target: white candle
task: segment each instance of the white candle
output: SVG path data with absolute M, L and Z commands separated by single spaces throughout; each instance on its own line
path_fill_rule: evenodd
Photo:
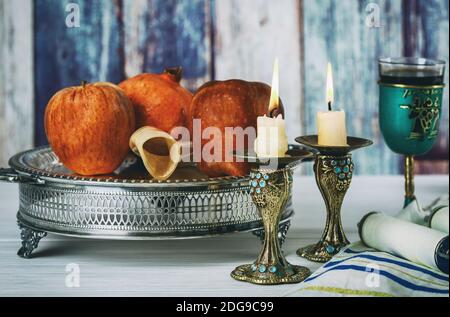
M 262 157 L 284 157 L 288 149 L 288 143 L 287 136 L 285 130 L 285 121 L 280 114 L 275 118 L 271 118 L 266 116 L 258 117 L 257 120 L 257 137 L 254 144 L 254 149 L 257 156 Z
M 272 118 L 265 115 L 257 118 L 257 138 L 255 139 L 254 148 L 255 153 L 260 157 L 284 157 L 288 149 L 288 143 L 285 126 L 285 121 L 280 113 L 276 118 Z M 279 72 L 278 61 L 276 58 L 274 65 L 271 94 L 268 113 L 270 113 L 279 106 Z
M 347 136 L 345 118 L 345 112 L 341 110 L 339 111 L 332 111 L 331 106 L 334 101 L 334 95 L 331 64 L 329 62 L 328 66 L 327 77 L 327 102 L 329 106 L 329 111 L 325 112 L 321 111 L 317 113 L 317 124 L 318 144 L 325 146 L 347 146 Z
M 327 111 L 325 112 L 317 112 L 318 145 L 331 146 L 347 146 L 347 137 L 345 119 L 345 111 Z

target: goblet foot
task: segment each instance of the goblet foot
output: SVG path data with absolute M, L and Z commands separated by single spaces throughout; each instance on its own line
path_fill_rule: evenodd
M 271 285 L 284 284 L 297 283 L 301 282 L 311 275 L 311 273 L 309 269 L 305 267 L 288 264 L 284 266 L 277 265 L 275 266 L 269 266 L 262 264 L 248 264 L 239 266 L 231 273 L 231 277 L 237 280 L 261 285 Z
M 296 251 L 297 255 L 301 257 L 305 258 L 311 261 L 323 263 L 327 262 L 344 247 L 350 243 L 348 241 L 342 242 L 338 244 L 333 244 L 326 241 L 319 241 L 318 243 L 301 248 Z

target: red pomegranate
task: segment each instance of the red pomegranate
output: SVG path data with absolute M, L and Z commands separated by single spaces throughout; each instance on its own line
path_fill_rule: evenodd
M 110 83 L 100 83 L 88 84 L 84 82 L 82 86 L 66 88 L 55 94 L 48 103 L 45 113 L 45 129 L 48 140 L 53 150 L 63 164 L 73 172 L 83 175 L 94 175 L 111 173 L 121 164 L 129 151 L 129 139 L 135 129 L 135 115 L 131 101 L 118 86 Z
M 144 126 L 151 126 L 162 130 L 169 133 L 174 127 L 186 125 L 186 119 L 189 115 L 189 106 L 193 96 L 190 92 L 179 84 L 182 76 L 182 69 L 179 67 L 166 69 L 162 74 L 151 74 L 147 73 L 141 74 L 126 80 L 119 84 L 133 103 L 136 115 L 136 120 L 137 128 Z

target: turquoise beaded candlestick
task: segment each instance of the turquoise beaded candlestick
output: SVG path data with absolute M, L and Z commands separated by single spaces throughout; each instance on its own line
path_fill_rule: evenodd
M 352 137 L 347 137 L 347 142 L 348 146 L 323 146 L 318 144 L 317 140 L 317 136 L 304 136 L 296 139 L 297 142 L 314 149 L 319 152 L 315 156 L 314 170 L 317 184 L 324 199 L 327 211 L 326 225 L 321 240 L 316 244 L 301 248 L 297 250 L 297 255 L 316 262 L 327 262 L 343 247 L 349 244 L 342 225 L 341 216 L 341 208 L 345 194 L 350 186 L 354 170 L 354 164 L 350 152 L 359 148 L 366 147 L 373 143 L 369 140 Z
M 304 150 L 297 149 L 288 151 L 286 157 L 274 158 L 266 158 L 262 159 L 248 153 L 238 154 L 234 154 L 238 158 L 244 159 L 251 163 L 250 185 L 250 194 L 261 216 L 265 230 L 264 239 L 261 252 L 257 259 L 252 263 L 239 266 L 230 274 L 236 280 L 259 284 L 272 285 L 276 284 L 295 283 L 301 282 L 311 274 L 308 268 L 290 264 L 285 258 L 282 252 L 278 236 L 279 224 L 282 211 L 287 203 L 293 180 L 292 171 L 295 166 L 303 160 L 312 157 L 312 153 Z

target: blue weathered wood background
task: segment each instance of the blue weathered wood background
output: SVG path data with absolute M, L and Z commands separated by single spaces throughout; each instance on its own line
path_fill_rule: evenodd
M 325 88 L 326 64 L 330 60 L 334 67 L 336 104 L 347 111 L 349 133 L 375 140 L 373 147 L 355 153 L 359 174 L 394 174 L 402 171 L 401 157 L 391 152 L 385 145 L 378 126 L 377 58 L 388 56 L 419 56 L 449 60 L 449 15 L 448 0 L 227 0 L 0 0 L 0 144 L 0 163 L 4 165 L 8 157 L 18 151 L 30 146 L 46 144 L 43 122 L 43 112 L 50 97 L 61 88 L 79 84 L 82 80 L 119 82 L 126 78 L 142 72 L 160 72 L 164 67 L 182 65 L 185 71 L 184 85 L 193 91 L 204 82 L 213 79 L 239 78 L 270 83 L 273 59 L 278 56 L 280 63 L 280 85 L 281 95 L 287 108 L 288 132 L 291 141 L 296 135 L 315 132 L 315 113 L 325 107 Z M 440 138 L 434 150 L 417 163 L 420 173 L 448 173 L 448 88 L 446 90 Z M 80 11 L 80 28 L 66 27 L 67 8 L 68 3 L 78 4 Z

